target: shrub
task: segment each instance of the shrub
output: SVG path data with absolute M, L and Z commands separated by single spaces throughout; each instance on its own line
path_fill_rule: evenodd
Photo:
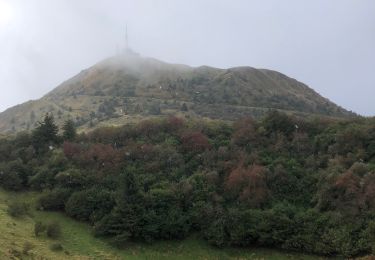
M 46 228 L 46 233 L 48 237 L 54 239 L 58 239 L 61 235 L 61 227 L 59 223 L 57 222 L 51 222 L 53 223 L 49 223 Z
M 52 244 L 51 244 L 49 248 L 50 248 L 51 251 L 61 251 L 63 250 L 63 246 L 59 243 L 54 243 Z
M 106 212 L 110 212 L 114 204 L 113 199 L 109 191 L 104 190 L 92 189 L 76 192 L 72 194 L 66 204 L 65 210 L 68 215 L 77 219 L 85 221 L 89 220 L 93 222 L 102 218 L 106 213 Z
M 279 111 L 271 111 L 267 113 L 262 122 L 262 126 L 265 128 L 267 135 L 278 132 L 282 133 L 286 136 L 288 136 L 292 134 L 295 129 L 295 125 L 291 117 L 286 114 L 278 112 Z
M 9 250 L 9 254 L 10 254 L 12 258 L 10 259 L 22 259 L 22 252 L 14 248 L 13 248 Z
M 9 190 L 14 191 L 18 191 L 22 189 L 23 188 L 22 181 L 18 174 L 7 169 L 4 170 L 0 169 L 0 183 L 3 188 Z
M 58 173 L 55 177 L 55 179 L 57 183 L 60 187 L 71 188 L 78 188 L 82 186 L 87 185 L 89 181 L 85 175 L 85 174 L 80 171 L 81 170 L 73 169 L 68 169 L 68 170 Z
M 34 226 L 34 232 L 35 236 L 39 236 L 40 234 L 41 233 L 45 231 L 46 229 L 45 223 L 44 225 L 41 221 L 39 221 L 35 223 Z
M 246 168 L 242 165 L 232 171 L 229 175 L 227 179 L 225 184 L 225 188 L 228 194 L 233 195 L 237 198 L 242 202 L 253 208 L 257 208 L 261 206 L 266 203 L 269 196 L 269 190 L 266 183 L 267 171 L 265 167 L 258 165 L 253 165 L 250 167 Z
M 10 216 L 15 217 L 21 217 L 29 213 L 29 205 L 24 202 L 13 201 L 8 204 L 8 207 L 7 212 Z
M 65 206 L 65 202 L 66 202 L 70 195 L 70 191 L 67 189 L 56 189 L 54 190 L 49 192 L 40 197 L 38 201 L 38 208 L 42 210 L 64 210 Z
M 27 241 L 26 241 L 23 246 L 23 250 L 22 251 L 24 255 L 28 255 L 30 251 L 31 250 L 35 247 L 34 246 L 31 242 Z
M 54 178 L 55 174 L 47 167 L 41 167 L 36 170 L 36 174 L 30 177 L 28 183 L 31 188 L 35 190 L 41 191 L 44 189 L 53 187 L 54 183 Z
M 210 148 L 210 144 L 208 138 L 202 133 L 198 131 L 194 131 L 192 132 L 187 132 L 185 133 L 181 136 L 182 146 L 186 152 L 202 152 Z
M 227 245 L 228 238 L 226 233 L 225 230 L 225 217 L 223 216 L 217 216 L 217 218 L 212 221 L 206 229 L 204 233 L 205 238 L 209 243 L 218 247 L 223 247 Z
M 113 237 L 109 240 L 110 244 L 116 247 L 121 249 L 122 248 L 128 243 L 131 236 L 128 232 L 125 231 Z

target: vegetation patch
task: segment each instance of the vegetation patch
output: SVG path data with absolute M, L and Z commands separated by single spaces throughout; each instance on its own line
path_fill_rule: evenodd
M 183 241 L 162 241 L 152 244 L 146 244 L 140 243 L 130 244 L 127 248 L 120 250 L 110 246 L 107 241 L 96 238 L 92 236 L 91 228 L 86 224 L 72 220 L 60 213 L 35 211 L 33 206 L 31 206 L 31 217 L 18 218 L 14 219 L 6 213 L 8 198 L 26 202 L 31 205 L 34 205 L 36 201 L 41 194 L 28 192 L 15 193 L 5 192 L 0 190 L 0 259 L 7 259 L 15 258 L 28 259 L 36 259 L 40 258 L 55 259 L 109 259 L 177 259 L 233 259 L 257 257 L 257 258 L 278 259 L 300 259 L 301 255 L 270 250 L 262 249 L 252 249 L 246 250 L 230 249 L 218 250 L 209 246 L 203 241 L 198 238 L 193 237 Z M 36 237 L 34 231 L 36 223 L 42 223 L 45 221 L 56 221 L 60 223 L 61 227 L 62 235 L 58 240 L 50 239 L 45 235 L 45 229 Z M 315 259 L 314 257 L 306 256 L 309 259 Z
M 239 248 L 245 251 L 255 247 L 263 247 L 328 256 L 351 257 L 370 254 L 374 251 L 375 215 L 375 154 L 374 150 L 375 126 L 373 119 L 341 120 L 303 119 L 273 111 L 260 120 L 245 118 L 232 124 L 226 122 L 187 120 L 175 117 L 143 121 L 138 124 L 101 128 L 89 133 L 75 135 L 71 127 L 65 129 L 59 134 L 52 116 L 48 114 L 32 133 L 23 133 L 12 138 L 0 140 L 0 171 L 14 177 L 0 183 L 4 189 L 21 194 L 22 190 L 33 190 L 40 195 L 33 197 L 33 205 L 37 205 L 38 211 L 23 219 L 10 218 L 9 229 L 17 227 L 17 221 L 28 221 L 32 217 L 29 233 L 38 240 L 60 243 L 66 251 L 73 254 L 79 252 L 84 255 L 97 254 L 87 249 L 102 242 L 100 247 L 120 255 L 143 242 L 148 249 L 165 241 L 173 243 L 195 236 L 218 249 Z M 85 235 L 74 237 L 74 226 L 85 230 Z M 61 213 L 86 223 L 68 222 Z M 5 180 L 2 173 L 0 180 Z
M 22 217 L 28 214 L 30 209 L 29 205 L 27 203 L 18 201 L 10 201 L 8 204 L 7 213 L 11 216 L 15 218 L 18 217 Z

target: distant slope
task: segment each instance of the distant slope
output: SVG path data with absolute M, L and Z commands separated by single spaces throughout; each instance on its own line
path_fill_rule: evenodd
M 37 121 L 47 112 L 53 112 L 57 121 L 61 123 L 69 117 L 74 119 L 78 125 L 88 128 L 101 124 L 119 124 L 144 117 L 174 114 L 178 113 L 190 116 L 198 116 L 216 119 L 234 120 L 247 115 L 258 117 L 270 109 L 279 109 L 289 113 L 314 114 L 337 117 L 349 117 L 355 115 L 331 102 L 300 82 L 275 71 L 245 67 L 239 67 L 227 69 L 221 69 L 204 66 L 195 68 L 183 65 L 170 64 L 150 58 L 145 58 L 133 53 L 129 53 L 110 58 L 99 63 L 68 80 L 39 100 L 27 102 L 9 109 L 0 114 L 0 133 L 23 130 L 33 128 Z

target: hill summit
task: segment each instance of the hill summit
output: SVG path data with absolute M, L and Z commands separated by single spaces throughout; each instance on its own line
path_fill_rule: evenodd
M 145 58 L 133 52 L 128 52 L 102 61 L 64 82 L 39 100 L 31 101 L 12 107 L 0 114 L 0 133 L 31 129 L 45 113 L 52 111 L 58 124 L 71 117 L 79 126 L 90 128 L 98 125 L 121 124 L 146 117 L 175 114 L 180 114 L 214 119 L 233 120 L 246 116 L 260 117 L 270 109 L 275 109 L 290 113 L 303 115 L 312 114 L 336 117 L 350 117 L 356 115 L 340 107 L 323 97 L 301 82 L 275 71 L 248 67 L 237 67 L 226 69 L 222 69 L 205 66 L 197 67 L 175 64 L 171 64 L 151 58 Z

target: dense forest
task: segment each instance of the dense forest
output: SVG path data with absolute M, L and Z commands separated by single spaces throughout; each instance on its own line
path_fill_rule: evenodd
M 38 210 L 62 211 L 76 220 L 89 222 L 95 236 L 106 237 L 116 246 L 124 247 L 128 242 L 183 239 L 192 234 L 198 234 L 215 246 L 257 246 L 272 247 L 330 256 L 339 255 L 346 257 L 371 254 L 375 249 L 375 119 L 362 118 L 341 120 L 314 117 L 302 119 L 273 111 L 260 120 L 244 118 L 234 123 L 172 117 L 144 121 L 119 127 L 100 128 L 87 133 L 77 133 L 73 121 L 67 121 L 61 130 L 57 128 L 52 115 L 47 115 L 32 132 L 26 132 L 0 139 L 0 183 L 2 188 L 13 191 L 33 190 L 45 192 L 38 202 Z

